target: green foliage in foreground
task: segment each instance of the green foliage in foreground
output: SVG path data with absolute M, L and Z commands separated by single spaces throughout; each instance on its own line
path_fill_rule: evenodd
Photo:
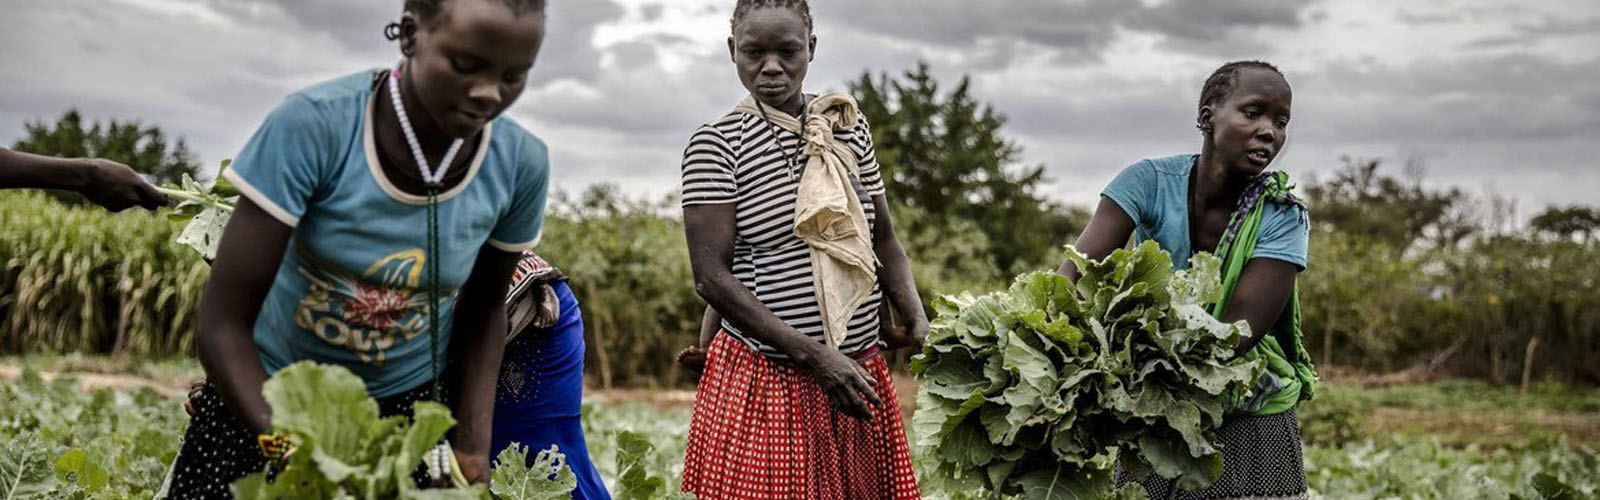
M 459 490 L 419 490 L 410 475 L 421 465 L 424 454 L 431 451 L 455 422 L 446 406 L 432 402 L 416 402 L 412 420 L 400 415 L 380 419 L 377 402 L 368 395 L 360 378 L 344 368 L 301 361 L 275 373 L 265 384 L 262 391 L 273 411 L 272 427 L 289 438 L 293 450 L 284 469 L 269 482 L 267 472 L 254 473 L 233 483 L 233 495 L 242 500 L 305 497 L 330 498 L 398 498 L 407 499 L 440 498 L 471 499 L 488 497 L 488 490 L 481 485 Z
M 179 401 L 150 390 L 81 392 L 72 380 L 45 381 L 27 371 L 18 379 L 0 384 L 0 454 L 0 499 L 24 498 L 79 499 L 150 498 L 159 487 L 187 419 Z M 1518 449 L 1448 448 L 1426 439 L 1384 439 L 1331 446 L 1309 445 L 1305 453 L 1313 499 L 1462 499 L 1560 498 L 1582 499 L 1600 496 L 1600 466 L 1593 451 L 1555 441 L 1538 441 Z M 586 406 L 583 419 L 593 459 L 614 495 L 635 489 L 617 482 L 629 469 L 646 471 L 646 483 L 658 478 L 665 487 L 655 491 L 677 492 L 689 414 L 688 408 L 664 408 L 635 404 L 614 406 Z M 961 479 L 936 477 L 928 471 L 928 461 L 914 455 L 924 496 L 932 500 L 995 500 L 961 484 Z M 105 485 L 99 485 L 99 470 L 104 472 Z M 1549 494 L 1540 494 L 1541 483 Z

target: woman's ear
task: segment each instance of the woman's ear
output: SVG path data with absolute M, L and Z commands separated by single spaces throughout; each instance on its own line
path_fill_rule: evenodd
M 1212 122 L 1214 115 L 1213 107 L 1210 105 L 1205 105 L 1200 108 L 1197 118 L 1196 126 L 1203 134 L 1209 134 L 1213 128 Z
M 737 56 L 735 44 L 735 39 L 731 34 L 727 39 L 727 44 L 729 57 L 731 62 L 737 63 Z
M 417 32 L 420 25 L 414 13 L 408 11 L 403 13 L 400 22 L 398 37 L 399 44 L 402 55 L 409 58 L 415 54 L 417 41 Z
M 809 55 L 808 62 L 814 62 L 814 58 L 816 54 L 817 38 L 814 34 L 809 37 L 808 50 Z

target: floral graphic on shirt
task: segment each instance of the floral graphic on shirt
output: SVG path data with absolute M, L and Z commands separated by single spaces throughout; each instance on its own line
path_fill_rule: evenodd
M 299 302 L 295 317 L 296 325 L 312 333 L 325 343 L 342 347 L 354 353 L 361 362 L 381 367 L 387 361 L 389 350 L 401 341 L 413 340 L 427 332 L 429 307 L 426 290 L 421 287 L 420 276 L 428 258 L 423 250 L 414 248 L 393 253 L 375 262 L 358 276 L 322 262 L 301 246 L 297 251 L 301 262 L 298 273 L 310 282 L 307 293 Z M 446 287 L 441 290 L 440 305 L 455 295 L 455 287 Z
M 343 304 L 343 319 L 349 325 L 372 329 L 387 330 L 393 327 L 399 318 L 411 308 L 410 298 L 404 290 L 376 287 L 357 282 L 356 296 Z

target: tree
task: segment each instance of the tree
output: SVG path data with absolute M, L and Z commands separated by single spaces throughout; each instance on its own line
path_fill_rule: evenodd
M 1579 205 L 1575 205 L 1567 207 L 1550 207 L 1530 220 L 1530 226 L 1537 231 L 1548 233 L 1565 238 L 1571 238 L 1575 236 L 1582 236 L 1587 240 L 1600 231 L 1600 208 L 1587 207 Z
M 38 120 L 25 123 L 26 137 L 14 143 L 12 149 L 36 154 L 61 157 L 98 157 L 124 163 L 135 171 L 148 176 L 155 184 L 178 184 L 184 174 L 194 176 L 200 166 L 181 137 L 171 144 L 158 126 L 146 126 L 137 121 L 123 121 L 111 120 L 107 123 L 93 122 L 86 128 L 81 114 L 76 109 L 68 111 L 52 125 Z
M 917 208 L 919 224 L 937 224 L 937 230 L 959 227 L 982 232 L 988 242 L 987 252 L 1002 278 L 1041 266 L 1054 267 L 1060 245 L 1087 222 L 1087 211 L 1072 211 L 1037 194 L 1045 179 L 1041 165 L 1021 165 L 1021 147 L 1000 133 L 1007 119 L 988 105 L 980 103 L 970 95 L 970 80 L 964 76 L 952 89 L 944 92 L 930 74 L 927 63 L 920 63 L 916 69 L 904 72 L 899 78 L 867 72 L 847 84 L 872 128 L 877 155 L 893 205 Z M 910 231 L 924 231 L 928 228 L 906 228 Z
M 1478 229 L 1471 214 L 1465 211 L 1467 196 L 1458 189 L 1432 190 L 1421 185 L 1422 169 L 1417 163 L 1410 164 L 1411 175 L 1406 179 L 1380 174 L 1381 159 L 1342 157 L 1344 166 L 1325 182 L 1312 181 L 1306 192 L 1315 221 L 1332 229 L 1352 234 L 1364 235 L 1402 250 L 1421 242 L 1431 242 L 1436 247 L 1455 246 L 1476 233 Z

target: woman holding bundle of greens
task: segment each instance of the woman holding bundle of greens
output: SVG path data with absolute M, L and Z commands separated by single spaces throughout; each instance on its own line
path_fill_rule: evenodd
M 1128 167 L 1107 186 L 1091 220 L 1075 246 L 1093 259 L 1103 259 L 1133 236 L 1137 241 L 1153 240 L 1172 255 L 1174 267 L 1185 268 L 1195 252 L 1213 252 L 1223 259 L 1224 298 L 1211 310 L 1222 321 L 1245 320 L 1253 334 L 1240 340 L 1238 356 L 1264 360 L 1267 371 L 1247 397 L 1240 398 L 1218 434 L 1223 445 L 1224 473 L 1212 487 L 1198 492 L 1176 491 L 1172 484 L 1158 477 L 1132 477 L 1119 467 L 1117 483 L 1140 482 L 1152 499 L 1303 499 L 1307 493 L 1295 407 L 1312 396 L 1317 379 L 1301 340 L 1296 278 L 1307 264 L 1309 225 L 1306 207 L 1291 193 L 1287 173 L 1265 170 L 1286 144 L 1292 97 L 1289 85 L 1277 68 L 1265 62 L 1245 61 L 1224 64 L 1207 79 L 1200 95 L 1197 125 L 1202 136 L 1201 153 L 1146 159 Z M 1059 271 L 1076 280 L 1077 271 L 1069 259 Z
M 684 217 L 697 291 L 721 316 L 721 331 L 711 342 L 690 425 L 683 489 L 701 499 L 903 499 L 919 497 L 896 395 L 880 347 L 878 310 L 885 295 L 905 320 L 913 337 L 921 339 L 928 329 L 906 257 L 890 225 L 885 194 L 867 125 L 849 96 L 835 93 L 818 97 L 803 94 L 802 83 L 816 47 L 808 5 L 804 0 L 738 0 L 727 47 L 741 82 L 749 94 L 730 113 L 697 130 L 685 152 L 682 169 Z
M 437 398 L 450 406 L 457 421 L 449 440 L 462 474 L 470 481 L 487 481 L 495 385 L 506 338 L 505 293 L 522 251 L 533 247 L 541 227 L 548 173 L 544 143 L 502 115 L 521 93 L 544 36 L 543 0 L 405 0 L 401 21 L 388 26 L 385 34 L 399 42 L 402 59 L 394 69 L 364 70 L 290 94 L 267 118 L 224 175 L 243 193 L 222 237 L 200 312 L 196 344 L 207 375 L 167 488 L 169 498 L 228 498 L 231 482 L 262 469 L 285 448 L 283 438 L 271 432 L 271 411 L 262 394 L 263 381 L 274 372 L 302 359 L 346 367 L 362 378 L 384 415 L 408 414 L 414 401 Z

